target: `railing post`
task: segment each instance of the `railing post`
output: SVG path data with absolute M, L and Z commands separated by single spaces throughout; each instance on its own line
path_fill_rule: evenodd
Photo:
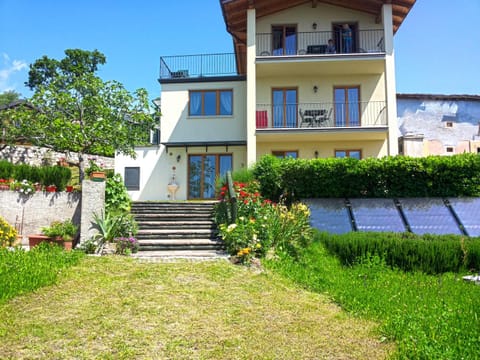
M 227 183 L 229 194 L 229 199 L 231 206 L 231 218 L 229 222 L 231 223 L 235 223 L 237 216 L 237 201 L 235 189 L 234 189 L 232 176 L 230 171 L 227 171 Z

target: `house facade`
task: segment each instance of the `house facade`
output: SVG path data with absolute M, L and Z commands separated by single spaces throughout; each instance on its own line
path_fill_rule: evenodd
M 235 53 L 162 57 L 160 61 L 161 107 L 162 114 L 158 144 L 136 149 L 137 158 L 116 156 L 115 171 L 123 175 L 132 200 L 209 199 L 215 197 L 215 179 L 229 170 L 236 170 L 250 166 L 265 154 L 303 158 L 351 157 L 364 158 L 398 154 L 398 130 L 396 102 L 393 37 L 416 0 L 307 0 L 219 0 L 227 29 L 232 36 Z
M 422 94 L 397 94 L 398 123 L 400 135 L 399 142 L 399 152 L 403 155 L 415 157 L 420 157 L 432 155 L 451 155 L 465 153 L 473 153 L 480 154 L 480 95 L 444 95 Z

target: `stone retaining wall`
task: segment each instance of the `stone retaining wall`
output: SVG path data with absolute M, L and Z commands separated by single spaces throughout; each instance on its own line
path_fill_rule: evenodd
M 35 166 L 48 165 L 55 165 L 61 159 L 66 159 L 67 162 L 71 164 L 78 164 L 78 155 L 75 153 L 71 153 L 66 156 L 65 153 L 55 152 L 49 149 L 33 146 L 8 146 L 1 150 L 0 151 L 0 160 L 7 160 L 15 164 L 20 164 L 24 163 Z M 108 169 L 114 169 L 114 158 L 92 155 L 85 155 L 86 165 L 88 167 L 88 160 L 93 160 L 98 165 Z
M 92 229 L 93 212 L 101 213 L 104 208 L 105 194 L 105 182 L 93 182 L 89 180 L 85 180 L 82 184 L 83 191 L 70 193 L 64 192 L 57 192 L 53 193 L 45 192 L 37 192 L 32 195 L 27 196 L 15 191 L 0 191 L 0 214 L 6 221 L 17 229 L 18 233 L 22 235 L 22 245 L 28 245 L 28 234 L 41 234 L 41 228 L 50 225 L 52 221 L 62 221 L 70 219 L 76 224 L 80 226 L 81 234 L 80 239 L 84 240 L 95 234 L 95 230 Z

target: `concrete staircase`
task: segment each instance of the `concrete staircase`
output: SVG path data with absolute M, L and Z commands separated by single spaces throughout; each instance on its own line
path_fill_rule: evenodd
M 133 202 L 131 211 L 140 227 L 137 236 L 140 246 L 140 250 L 135 256 L 142 259 L 175 258 L 202 259 L 209 259 L 221 257 L 226 257 L 224 242 L 217 235 L 216 226 L 213 219 L 213 209 L 215 202 L 211 201 L 197 202 L 153 202 Z

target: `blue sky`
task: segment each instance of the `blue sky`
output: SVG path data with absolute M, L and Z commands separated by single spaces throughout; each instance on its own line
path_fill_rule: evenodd
M 231 36 L 227 33 L 218 0 L 84 0 L 80 1 L 58 0 L 0 0 L 0 91 L 15 90 L 27 98 L 32 94 L 23 84 L 28 78 L 28 65 L 44 55 L 58 59 L 63 58 L 65 48 L 79 48 L 89 50 L 97 49 L 106 55 L 107 63 L 101 67 L 99 74 L 105 80 L 118 80 L 130 91 L 143 87 L 147 89 L 151 99 L 160 95 L 158 80 L 160 56 L 190 54 L 233 52 Z M 480 94 L 480 0 L 418 0 L 395 36 L 397 83 L 397 93 L 458 94 Z

